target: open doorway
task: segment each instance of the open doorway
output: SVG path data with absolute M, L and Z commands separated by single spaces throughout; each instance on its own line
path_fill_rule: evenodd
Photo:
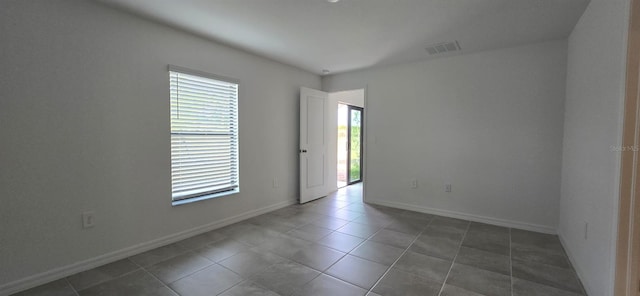
M 337 117 L 338 121 L 337 158 L 337 176 L 338 188 L 357 183 L 362 182 L 363 123 L 363 108 L 338 102 L 338 108 Z
M 332 92 L 328 92 L 328 109 L 327 126 L 328 168 L 329 192 L 348 192 L 352 195 L 364 198 L 364 184 L 366 180 L 366 122 L 365 88 Z
M 352 197 L 363 198 L 364 194 L 363 182 L 366 177 L 365 162 L 365 113 L 365 89 L 361 89 L 333 92 L 328 92 L 302 87 L 300 93 L 300 204 L 326 196 L 343 188 L 340 192 L 347 193 Z

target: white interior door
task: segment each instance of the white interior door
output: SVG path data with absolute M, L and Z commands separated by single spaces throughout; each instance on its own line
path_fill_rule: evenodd
M 326 195 L 328 177 L 327 138 L 326 123 L 328 103 L 328 93 L 303 87 L 301 88 L 300 103 L 300 147 L 299 151 L 300 159 L 300 203 L 305 203 Z

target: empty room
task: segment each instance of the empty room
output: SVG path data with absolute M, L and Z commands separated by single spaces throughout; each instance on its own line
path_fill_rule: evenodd
M 0 296 L 180 295 L 472 296 L 640 296 L 640 202 L 636 185 L 640 171 L 640 0 L 0 0 L 0 253 Z

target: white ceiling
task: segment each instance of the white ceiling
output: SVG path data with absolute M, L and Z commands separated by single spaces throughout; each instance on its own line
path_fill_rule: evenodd
M 405 62 L 434 57 L 427 54 L 424 48 L 434 43 L 458 40 L 464 53 L 500 48 L 567 37 L 586 7 L 589 0 L 342 0 L 336 3 L 330 3 L 325 0 L 101 0 L 110 5 L 257 54 L 319 74 L 325 69 L 337 73 L 379 65 Z

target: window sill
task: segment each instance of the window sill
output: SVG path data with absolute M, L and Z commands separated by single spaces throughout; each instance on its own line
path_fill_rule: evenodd
M 229 195 L 233 195 L 234 194 L 239 193 L 239 189 L 237 188 L 233 190 L 220 193 L 211 194 L 195 197 L 182 200 L 172 201 L 172 206 L 177 206 L 191 203 L 206 200 L 213 199 Z

